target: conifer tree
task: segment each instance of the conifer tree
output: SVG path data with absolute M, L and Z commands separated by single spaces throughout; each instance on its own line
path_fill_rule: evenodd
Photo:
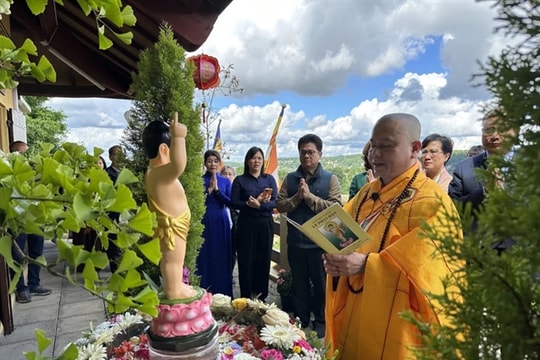
M 203 139 L 199 129 L 200 117 L 199 109 L 193 107 L 194 93 L 194 85 L 192 77 L 193 65 L 185 60 L 185 52 L 174 38 L 174 34 L 169 25 L 162 25 L 158 40 L 154 47 L 147 49 L 141 53 L 137 73 L 133 75 L 132 89 L 135 95 L 135 100 L 128 119 L 128 126 L 123 135 L 122 144 L 131 155 L 126 166 L 136 174 L 140 180 L 137 189 L 132 189 L 140 202 L 146 201 L 144 194 L 144 176 L 148 163 L 142 147 L 142 133 L 147 124 L 155 120 L 169 122 L 174 112 L 177 111 L 179 120 L 187 126 L 188 132 L 186 139 L 187 163 L 186 168 L 180 179 L 185 189 L 191 212 L 191 221 L 186 250 L 185 266 L 191 270 L 195 270 L 196 258 L 202 242 L 202 226 L 201 221 L 204 211 L 204 192 L 201 178 Z M 153 269 L 159 274 L 159 268 Z M 197 280 L 192 276 L 192 282 Z
M 504 189 L 488 188 L 483 209 L 478 215 L 478 232 L 466 234 L 463 243 L 457 243 L 451 239 L 438 239 L 435 233 L 430 231 L 430 238 L 439 240 L 448 259 L 455 264 L 463 264 L 453 280 L 453 285 L 457 285 L 461 293 L 460 297 L 455 297 L 449 280 L 448 293 L 438 299 L 454 324 L 433 333 L 428 325 L 416 322 L 425 333 L 425 347 L 418 352 L 418 357 L 426 359 L 540 359 L 540 236 L 538 216 L 540 212 L 540 161 L 540 134 L 537 129 L 540 124 L 540 21 L 540 1 L 496 0 L 495 5 L 501 25 L 496 30 L 513 38 L 513 45 L 507 47 L 497 56 L 491 57 L 481 67 L 482 74 L 475 78 L 482 80 L 493 97 L 491 107 L 499 110 L 499 129 L 520 129 L 520 137 L 513 140 L 514 152 L 510 160 L 499 156 L 481 175 L 485 180 L 494 166 L 502 170 L 505 184 Z M 501 239 L 511 239 L 517 243 L 508 251 L 499 254 L 490 248 L 490 244 Z M 462 218 L 452 221 L 462 221 L 464 229 L 470 228 L 470 210 L 462 209 Z

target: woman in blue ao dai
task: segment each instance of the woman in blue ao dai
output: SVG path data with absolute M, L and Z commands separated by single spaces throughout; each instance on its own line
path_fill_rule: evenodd
M 219 152 L 212 150 L 207 150 L 204 155 L 204 163 L 206 170 L 203 179 L 206 198 L 205 202 L 206 210 L 202 220 L 204 227 L 203 235 L 204 241 L 197 259 L 197 272 L 201 277 L 200 286 L 212 293 L 220 293 L 231 296 L 233 295 L 232 282 L 231 225 L 228 210 L 230 204 L 231 188 L 231 183 L 229 179 L 220 175 L 221 159 Z

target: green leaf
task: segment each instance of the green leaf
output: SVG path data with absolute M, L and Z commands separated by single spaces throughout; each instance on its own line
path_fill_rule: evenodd
M 128 45 L 131 45 L 133 37 L 133 33 L 131 32 L 120 33 L 114 32 L 115 36 L 124 43 Z
M 84 12 L 85 16 L 88 16 L 92 10 L 92 6 L 89 0 L 77 0 L 77 2 L 83 11 L 83 14 Z
M 135 233 L 131 233 L 123 231 L 120 231 L 117 235 L 116 245 L 122 249 L 126 248 L 130 248 L 135 244 L 137 243 L 140 237 L 140 234 Z
M 56 82 L 57 75 L 55 70 L 53 66 L 50 62 L 47 57 L 43 56 L 41 56 L 37 66 L 43 73 L 45 76 L 46 80 L 47 80 L 51 82 Z
M 26 0 L 26 2 L 29 8 L 34 15 L 38 15 L 43 13 L 45 10 L 48 0 Z
M 44 80 L 46 79 L 45 75 L 41 69 L 34 64 L 31 64 L 31 73 L 32 77 L 33 77 L 40 82 L 46 81 Z
M 4 237 L 0 237 L 0 253 L 4 258 L 4 259 L 10 268 L 15 268 L 15 263 L 12 256 L 12 251 L 13 239 L 9 236 L 2 236 Z
M 74 195 L 73 205 L 73 209 L 77 217 L 84 221 L 88 220 L 89 219 L 92 212 L 91 203 L 88 198 L 79 193 L 78 193 Z
M 76 345 L 72 343 L 55 359 L 58 360 L 72 360 L 77 359 L 78 355 L 78 349 Z
M 23 354 L 26 358 L 26 359 L 31 360 L 35 360 L 37 359 L 36 355 L 37 356 L 35 352 L 23 352 Z
M 136 268 L 136 267 L 140 266 L 143 262 L 137 255 L 133 250 L 126 250 L 123 255 L 119 265 L 118 268 L 117 272 L 121 272 Z
M 32 40 L 28 39 L 26 39 L 20 48 L 20 49 L 24 50 L 27 54 L 34 55 L 34 56 L 38 54 L 36 45 L 34 44 Z
M 17 60 L 18 62 L 25 63 L 31 63 L 30 58 L 29 60 L 28 54 L 27 52 L 21 49 L 18 49 L 12 53 L 13 55 L 13 59 Z
M 137 294 L 132 298 L 137 302 L 142 303 L 144 303 L 154 300 L 156 302 L 155 306 L 159 304 L 159 299 L 158 299 L 156 291 L 154 291 L 150 286 L 146 286 Z
M 73 264 L 75 263 L 75 257 L 73 252 L 72 245 L 61 239 L 58 239 L 56 244 L 57 244 L 58 251 L 59 257 L 58 255 L 58 260 L 66 260 L 68 263 Z
M 150 241 L 146 243 L 142 244 L 137 244 L 137 247 L 146 258 L 153 263 L 153 264 L 158 265 L 162 255 L 159 246 L 159 241 L 156 237 Z
M 135 25 L 137 20 L 134 14 L 132 7 L 128 5 L 126 5 L 122 10 L 121 14 L 122 14 L 123 21 L 124 25 L 129 26 L 133 26 Z
M 127 186 L 120 184 L 117 189 L 114 203 L 109 206 L 107 210 L 111 212 L 121 212 L 125 210 L 133 209 L 137 207 L 136 203 L 132 196 L 131 192 Z
M 103 252 L 102 251 L 99 251 L 92 253 L 91 258 L 96 267 L 102 269 L 106 267 L 109 262 L 107 255 Z
M 104 17 L 105 17 L 115 25 L 120 28 L 123 24 L 123 19 L 121 13 L 120 8 L 117 2 L 113 2 L 109 3 L 103 2 L 102 5 L 102 9 L 104 10 L 102 13 Z
M 40 255 L 40 256 L 34 259 L 34 261 L 38 263 L 41 267 L 46 267 L 47 265 L 47 261 L 44 255 Z
M 128 224 L 133 230 L 144 234 L 149 236 L 153 235 L 154 231 L 155 219 L 155 214 L 149 210 L 147 204 L 143 203 L 138 210 L 136 214 L 133 218 L 129 220 Z
M 82 274 L 85 279 L 85 281 L 89 280 L 93 282 L 100 280 L 98 274 L 95 269 L 94 264 L 91 258 L 89 258 L 85 261 L 84 265 L 85 263 L 84 269 Z
M 125 168 L 123 169 L 122 169 L 116 181 L 116 184 L 124 184 L 126 185 L 139 182 L 139 180 L 129 169 Z
M 47 338 L 45 333 L 43 330 L 39 329 L 35 329 L 35 333 L 37 341 L 38 349 L 39 353 L 43 353 L 45 349 L 49 347 L 52 343 L 51 339 Z
M 140 311 L 149 315 L 153 317 L 157 317 L 158 313 L 157 306 L 160 303 L 156 304 L 149 302 L 148 303 L 144 303 L 138 307 Z
M 118 293 L 117 296 L 115 303 L 115 312 L 120 313 L 120 312 L 124 312 L 130 309 L 131 308 L 135 308 L 137 304 L 132 301 L 132 300 L 121 293 Z
M 99 45 L 99 49 L 102 50 L 106 50 L 113 46 L 113 42 L 106 36 L 100 32 L 98 32 Z
M 0 35 L 0 48 L 5 49 L 11 50 L 16 49 L 16 47 L 12 40 L 6 36 Z
M 140 274 L 137 270 L 133 269 L 129 269 L 125 274 L 124 287 L 123 291 L 125 291 L 145 285 L 147 285 L 146 281 L 141 278 Z
M 13 188 L 8 188 L 0 187 L 0 209 L 8 209 L 10 200 L 13 192 Z M 0 174 L 0 179 L 2 176 L 2 174 Z

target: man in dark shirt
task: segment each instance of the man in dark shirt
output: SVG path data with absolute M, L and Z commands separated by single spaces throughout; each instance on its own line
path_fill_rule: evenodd
M 286 212 L 287 216 L 298 223 L 302 224 L 307 220 L 335 203 L 341 204 L 341 194 L 339 182 L 336 176 L 328 171 L 324 170 L 320 162 L 323 144 L 321 139 L 317 135 L 307 134 L 299 139 L 298 146 L 300 165 L 297 170 L 288 174 L 285 178 L 276 201 L 276 207 L 280 213 Z M 308 326 L 310 322 L 311 310 L 314 314 L 314 322 L 312 326 L 320 338 L 324 337 L 325 329 L 325 287 L 326 275 L 323 264 L 322 257 L 324 251 L 298 230 L 288 223 L 287 247 L 289 264 L 291 269 L 293 294 L 294 314 L 299 317 L 303 326 Z
M 122 147 L 119 145 L 115 145 L 109 148 L 109 158 L 112 164 L 105 169 L 114 184 L 118 178 L 120 172 L 122 167 L 122 161 L 124 156 Z M 107 249 L 107 256 L 108 256 L 111 273 L 114 273 L 117 269 L 120 256 L 120 250 L 117 246 L 113 241 L 109 241 L 109 245 Z M 110 219 L 117 222 L 119 221 L 120 214 L 112 211 L 109 215 Z M 109 240 L 116 240 L 117 238 L 116 234 L 109 234 Z

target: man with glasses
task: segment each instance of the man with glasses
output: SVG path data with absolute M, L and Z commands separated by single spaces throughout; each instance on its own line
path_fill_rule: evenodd
M 477 169 L 481 168 L 486 170 L 491 156 L 495 155 L 509 157 L 512 155 L 512 139 L 518 135 L 516 129 L 507 129 L 501 130 L 499 122 L 499 118 L 500 110 L 488 112 L 482 120 L 482 144 L 485 151 L 475 156 L 467 158 L 458 163 L 454 169 L 453 178 L 449 186 L 448 192 L 450 197 L 455 200 L 462 203 L 471 203 L 474 220 L 472 226 L 472 231 L 477 230 L 476 217 L 483 201 L 488 187 L 483 180 L 479 179 L 477 175 Z M 504 187 L 501 171 L 498 168 L 492 176 L 493 186 L 498 187 Z M 512 245 L 503 241 L 492 245 L 493 248 L 501 252 Z
M 301 137 L 298 142 L 300 165 L 297 170 L 288 174 L 282 184 L 277 198 L 276 207 L 280 213 L 287 213 L 288 217 L 300 224 L 304 222 L 335 203 L 341 204 L 341 194 L 339 182 L 336 176 L 328 171 L 324 170 L 320 162 L 323 144 L 319 136 L 312 134 L 308 134 Z M 324 337 L 325 329 L 325 286 L 326 276 L 322 261 L 322 255 L 324 251 L 296 228 L 288 223 L 287 247 L 289 264 L 291 269 L 293 294 L 294 315 L 300 319 L 303 327 L 309 326 L 312 310 L 314 314 L 314 320 L 312 327 L 320 338 Z

